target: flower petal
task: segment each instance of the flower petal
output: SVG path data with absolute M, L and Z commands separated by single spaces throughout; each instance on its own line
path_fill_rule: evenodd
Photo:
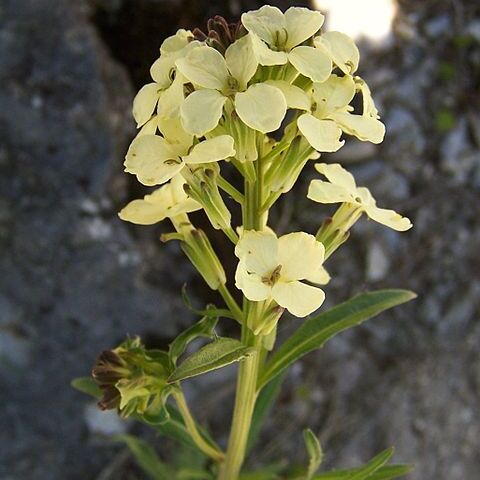
M 133 103 L 133 108 L 132 112 L 138 128 L 147 122 L 151 117 L 154 111 L 160 96 L 161 89 L 157 83 L 149 83 L 141 88 L 135 97 Z
M 228 68 L 233 77 L 239 82 L 240 90 L 245 90 L 250 79 L 252 78 L 256 71 L 258 66 L 258 61 L 253 48 L 252 37 L 249 33 L 235 42 L 228 47 L 225 53 L 225 57 Z
M 360 57 L 359 51 L 353 40 L 347 35 L 343 33 L 335 31 L 329 31 L 320 36 L 315 38 L 315 43 L 316 47 L 322 50 L 329 55 L 332 60 L 340 69 L 344 74 L 353 74 L 358 68 Z
M 157 115 L 153 115 L 150 120 L 145 123 L 140 130 L 137 135 L 137 136 L 148 135 L 155 135 L 156 132 L 158 127 L 158 119 Z
M 278 241 L 278 261 L 281 266 L 280 276 L 283 281 L 301 280 L 306 279 L 315 274 L 318 269 L 322 264 L 324 260 L 325 249 L 322 243 L 316 240 L 315 236 L 302 232 L 295 232 L 280 237 Z
M 175 34 L 168 37 L 163 41 L 160 47 L 160 51 L 161 55 L 166 56 L 181 50 L 190 43 L 193 38 L 193 35 L 191 31 L 183 29 L 179 29 Z
M 369 141 L 376 144 L 380 143 L 383 141 L 385 133 L 385 125 L 380 121 L 372 117 L 341 112 L 337 112 L 329 116 L 340 126 L 340 127 L 345 133 L 356 136 L 359 139 L 363 141 Z
M 355 83 L 352 77 L 348 75 L 342 77 L 332 74 L 325 82 L 313 84 L 313 98 L 316 104 L 316 108 L 315 115 L 319 118 L 326 118 L 329 114 L 345 107 L 351 102 L 355 94 Z
M 235 249 L 235 255 L 243 262 L 248 272 L 257 274 L 261 276 L 269 276 L 275 269 L 278 265 L 278 240 L 275 234 L 263 231 L 246 230 L 243 234 L 238 243 Z
M 255 33 L 260 38 L 272 46 L 277 44 L 278 33 L 283 30 L 286 38 L 286 23 L 283 12 L 276 7 L 266 5 L 255 11 L 250 11 L 242 14 L 241 18 L 241 22 L 247 31 Z
M 336 124 L 334 121 L 326 120 L 320 120 L 307 113 L 299 116 L 297 123 L 299 129 L 313 148 L 321 152 L 335 152 L 343 146 L 344 142 L 339 140 L 342 133 L 341 129 Z
M 412 226 L 411 221 L 406 217 L 404 217 L 393 210 L 388 209 L 380 208 L 374 205 L 371 205 L 363 207 L 367 215 L 373 220 L 397 231 L 404 231 L 409 230 Z
M 184 130 L 179 117 L 165 119 L 159 117 L 157 121 L 159 130 L 168 142 L 170 144 L 178 145 L 182 153 L 188 151 L 193 142 L 193 136 Z
M 235 275 L 235 281 L 236 287 L 242 291 L 246 298 L 252 301 L 260 301 L 268 299 L 271 295 L 271 287 L 262 282 L 261 276 L 257 274 L 248 272 L 244 262 L 240 260 Z
M 329 56 L 322 51 L 313 47 L 305 46 L 295 47 L 288 55 L 288 58 L 291 64 L 295 67 L 298 72 L 316 82 L 323 82 L 330 76 L 332 68 L 332 62 Z
M 179 115 L 180 107 L 184 100 L 184 83 L 181 75 L 177 75 L 173 82 L 167 89 L 163 91 L 157 107 L 157 115 L 161 118 L 168 119 L 177 118 Z
M 224 57 L 214 48 L 207 46 L 202 46 L 192 50 L 185 58 L 181 58 L 176 61 L 176 65 L 180 72 L 189 80 L 196 85 L 206 88 L 222 90 L 226 87 L 229 75 L 229 72 Z
M 207 163 L 214 162 L 226 159 L 235 155 L 234 140 L 230 135 L 221 135 L 203 141 L 194 146 L 189 155 L 182 157 L 186 164 L 190 164 Z
M 298 281 L 288 282 L 284 282 L 280 281 L 275 284 L 272 289 L 272 295 L 275 301 L 281 306 L 287 309 L 294 316 L 303 318 L 318 309 L 324 301 L 325 297 L 325 293 L 319 288 L 304 284 Z
M 240 118 L 246 125 L 255 130 L 265 133 L 271 132 L 277 130 L 281 125 L 287 110 L 287 106 L 285 98 L 281 91 L 277 88 L 266 84 L 254 84 L 248 88 L 246 92 L 237 93 L 235 97 L 235 108 Z
M 286 45 L 286 49 L 290 50 L 294 47 L 300 44 L 314 35 L 319 31 L 324 22 L 325 17 L 318 11 L 311 10 L 303 7 L 291 7 L 285 11 L 285 18 L 288 34 Z
M 177 185 L 172 182 L 180 176 L 176 176 L 171 182 L 156 190 L 142 199 L 135 200 L 131 202 L 119 212 L 119 216 L 122 220 L 141 225 L 149 225 L 157 223 L 167 218 L 171 218 L 178 215 L 195 211 L 201 209 L 201 205 L 197 202 L 187 196 L 183 190 L 183 184 L 186 182 L 180 177 L 182 184 L 180 186 L 182 195 L 175 194 L 172 190 L 177 189 Z
M 161 137 L 154 135 L 144 135 L 134 139 L 128 150 L 125 163 L 125 171 L 136 175 L 139 181 L 143 184 L 148 186 L 152 186 L 164 183 L 169 180 L 183 168 L 184 164 L 175 149 L 170 145 Z
M 323 163 L 319 163 L 315 165 L 315 169 L 320 173 L 326 177 L 333 185 L 339 186 L 343 188 L 351 195 L 355 197 L 357 192 L 357 188 L 355 180 L 352 174 L 345 169 L 338 163 L 330 164 Z
M 175 58 L 170 58 L 166 56 L 160 56 L 152 65 L 150 69 L 150 74 L 154 81 L 158 83 L 158 84 L 161 89 L 166 89 L 172 82 L 172 72 L 175 68 Z
M 276 87 L 280 89 L 286 99 L 287 107 L 290 108 L 309 111 L 311 107 L 311 103 L 310 99 L 306 93 L 302 89 L 283 80 L 268 80 L 263 83 Z
M 188 96 L 181 105 L 180 112 L 182 124 L 186 131 L 199 137 L 203 136 L 208 132 L 214 129 L 218 124 L 223 112 L 223 107 L 227 99 L 226 97 L 216 90 L 205 89 L 195 91 Z
M 311 275 L 306 279 L 309 281 L 320 285 L 324 285 L 328 284 L 331 279 L 331 278 L 327 270 L 322 265 Z
M 322 180 L 314 179 L 310 183 L 307 195 L 308 199 L 324 204 L 339 203 L 352 202 L 352 197 L 347 190 L 341 187 Z
M 263 66 L 268 66 L 283 65 L 288 62 L 288 55 L 284 52 L 274 51 L 269 48 L 258 36 L 253 33 L 249 33 L 252 43 L 253 50 L 256 56 L 258 63 Z

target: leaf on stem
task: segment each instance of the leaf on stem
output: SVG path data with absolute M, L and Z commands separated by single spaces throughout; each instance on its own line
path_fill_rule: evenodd
M 405 290 L 382 290 L 361 294 L 325 312 L 310 318 L 288 339 L 280 347 L 273 355 L 259 378 L 258 386 L 259 390 L 275 377 L 304 355 L 323 346 L 328 340 L 340 332 L 360 324 L 386 310 L 411 300 L 416 297 L 415 293 Z
M 187 346 L 194 340 L 200 337 L 213 338 L 215 334 L 214 333 L 215 326 L 218 322 L 218 317 L 214 317 L 205 316 L 201 320 L 178 335 L 172 342 L 169 347 L 169 355 L 170 361 L 173 366 L 176 366 L 177 359 L 184 353 Z
M 187 358 L 177 367 L 169 378 L 167 382 L 172 383 L 209 372 L 239 361 L 254 353 L 256 349 L 248 347 L 239 341 L 232 338 L 219 338 L 208 344 Z

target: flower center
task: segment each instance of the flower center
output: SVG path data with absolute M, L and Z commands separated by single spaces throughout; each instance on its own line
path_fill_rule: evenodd
M 231 76 L 230 75 L 227 79 L 227 90 L 226 95 L 228 96 L 238 91 L 240 86 L 239 83 L 235 77 Z
M 280 273 L 282 268 L 282 265 L 278 265 L 271 273 L 269 276 L 262 277 L 262 283 L 266 284 L 267 285 L 272 286 L 277 282 L 280 277 Z

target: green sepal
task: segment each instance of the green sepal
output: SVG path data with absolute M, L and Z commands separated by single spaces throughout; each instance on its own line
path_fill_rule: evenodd
M 238 340 L 231 338 L 219 338 L 206 345 L 183 361 L 174 371 L 167 381 L 173 383 L 195 376 L 203 374 L 241 360 L 250 355 L 254 354 L 255 350 L 251 347 L 247 347 Z
M 327 311 L 306 320 L 299 329 L 276 350 L 266 365 L 259 379 L 258 388 L 260 389 L 275 377 L 304 355 L 323 346 L 332 337 L 341 332 L 354 326 L 358 325 L 388 309 L 414 299 L 417 295 L 412 292 L 405 290 L 381 290 L 377 291 L 361 294 Z

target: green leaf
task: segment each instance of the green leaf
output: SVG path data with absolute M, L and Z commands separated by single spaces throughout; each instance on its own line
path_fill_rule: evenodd
M 413 471 L 413 465 L 392 465 L 390 466 L 386 466 L 382 467 L 369 477 L 368 476 L 368 480 L 392 480 L 399 477 L 403 476 Z
M 391 480 L 407 474 L 412 471 L 413 467 L 409 465 L 398 465 L 386 466 L 385 464 L 389 461 L 393 454 L 393 447 L 382 452 L 372 459 L 366 465 L 352 469 L 332 471 L 313 476 L 313 480 Z
M 285 375 L 279 375 L 265 386 L 260 393 L 256 402 L 251 424 L 247 446 L 247 454 L 254 445 L 258 437 L 262 425 L 270 411 L 280 392 Z
M 363 467 L 362 467 L 354 474 L 350 478 L 349 476 L 349 480 L 365 480 L 370 478 L 376 471 L 387 463 L 393 455 L 395 449 L 389 448 L 376 456 L 371 460 Z
M 138 465 L 154 480 L 171 480 L 174 476 L 171 468 L 161 461 L 152 447 L 144 441 L 131 435 L 124 434 L 114 437 L 114 440 L 125 443 L 132 453 Z
M 91 396 L 95 398 L 100 399 L 103 394 L 100 388 L 91 377 L 79 377 L 71 380 L 71 386 L 81 392 Z
M 304 440 L 305 444 L 309 458 L 309 464 L 307 472 L 304 480 L 311 480 L 321 464 L 323 460 L 323 452 L 319 441 L 310 428 L 303 431 Z
M 218 317 L 212 317 L 204 316 L 201 320 L 178 335 L 169 346 L 169 354 L 170 360 L 173 366 L 176 366 L 177 359 L 184 353 L 188 344 L 197 338 L 202 337 L 213 338 L 215 326 L 218 322 Z
M 248 356 L 253 354 L 255 350 L 251 347 L 247 347 L 239 341 L 231 338 L 219 338 L 208 344 L 184 360 L 174 371 L 168 380 L 171 383 L 195 376 L 203 374 L 241 360 Z
M 392 480 L 410 473 L 414 468 L 410 465 L 393 465 L 389 466 L 384 466 L 378 469 L 377 471 L 366 478 L 368 480 Z M 360 468 L 344 470 L 340 470 L 319 474 L 314 476 L 313 480 L 351 480 L 352 476 L 360 470 Z
M 272 356 L 262 373 L 257 387 L 261 388 L 305 354 L 322 347 L 328 340 L 340 332 L 360 324 L 369 319 L 388 309 L 411 300 L 416 297 L 415 293 L 405 290 L 395 290 L 383 290 L 361 294 L 325 312 L 306 320 L 298 330 L 288 339 L 281 346 Z

